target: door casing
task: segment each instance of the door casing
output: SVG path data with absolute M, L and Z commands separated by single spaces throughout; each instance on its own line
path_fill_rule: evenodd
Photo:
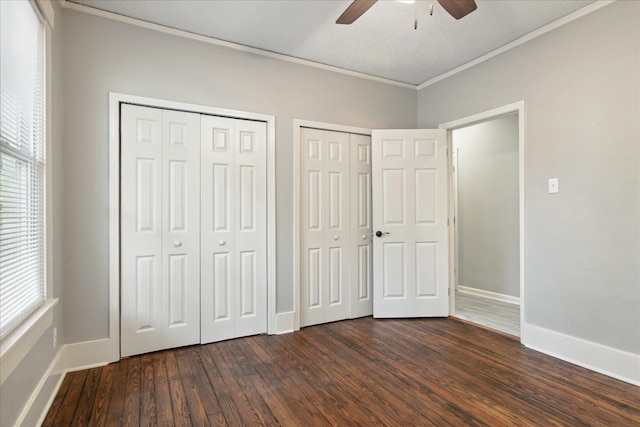
M 526 342 L 525 333 L 526 291 L 525 261 L 526 225 L 525 168 L 526 164 L 525 125 L 525 101 L 514 103 L 445 123 L 438 127 L 447 130 L 447 144 L 449 152 L 453 153 L 452 130 L 483 122 L 513 113 L 518 113 L 519 185 L 519 255 L 520 269 L 519 273 L 520 285 L 520 342 Z M 456 272 L 454 272 L 456 260 L 456 250 L 455 227 L 449 226 L 449 270 L 454 273 L 449 275 L 450 307 L 450 312 L 454 313 L 455 301 L 455 290 Z M 455 193 L 451 190 L 449 196 L 449 217 L 453 219 L 456 214 Z M 454 183 L 453 164 L 454 156 L 450 155 L 448 161 L 448 183 Z

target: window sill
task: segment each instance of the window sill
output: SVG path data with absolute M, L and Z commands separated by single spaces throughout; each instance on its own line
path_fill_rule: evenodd
M 53 308 L 57 303 L 59 299 L 51 299 L 46 301 L 12 332 L 0 342 L 0 386 L 6 380 L 47 330 L 53 322 Z

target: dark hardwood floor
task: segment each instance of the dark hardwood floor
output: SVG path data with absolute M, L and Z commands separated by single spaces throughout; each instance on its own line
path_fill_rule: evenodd
M 297 333 L 278 336 L 257 336 L 206 345 L 181 348 L 128 358 L 107 366 L 67 374 L 44 422 L 45 426 L 123 426 L 282 425 L 286 426 L 343 425 L 422 425 L 444 426 L 467 425 L 511 426 L 520 425 L 551 426 L 640 426 L 640 388 L 590 371 L 525 348 L 515 340 L 463 323 L 445 319 L 411 320 L 377 320 L 365 318 L 305 328 Z

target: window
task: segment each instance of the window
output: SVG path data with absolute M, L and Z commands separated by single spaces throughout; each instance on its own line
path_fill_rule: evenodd
M 0 257 L 0 340 L 40 306 L 46 298 L 45 214 L 46 210 L 45 195 L 45 30 L 39 15 L 30 1 L 0 1 Z

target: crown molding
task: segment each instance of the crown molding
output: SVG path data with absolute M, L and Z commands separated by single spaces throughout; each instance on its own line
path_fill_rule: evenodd
M 268 51 L 189 32 L 137 19 L 98 9 L 92 7 L 63 0 L 59 0 L 63 8 L 72 10 L 120 22 L 135 26 L 168 34 L 188 39 L 245 52 L 283 61 L 315 68 L 385 84 L 416 90 L 416 85 L 415 85 L 375 76 L 338 67 Z
M 418 91 L 450 77 L 473 67 L 494 57 L 506 52 L 556 29 L 571 22 L 616 2 L 618 0 L 597 0 L 597 1 L 557 20 L 546 25 L 490 52 L 456 68 L 432 78 L 417 86 Z

